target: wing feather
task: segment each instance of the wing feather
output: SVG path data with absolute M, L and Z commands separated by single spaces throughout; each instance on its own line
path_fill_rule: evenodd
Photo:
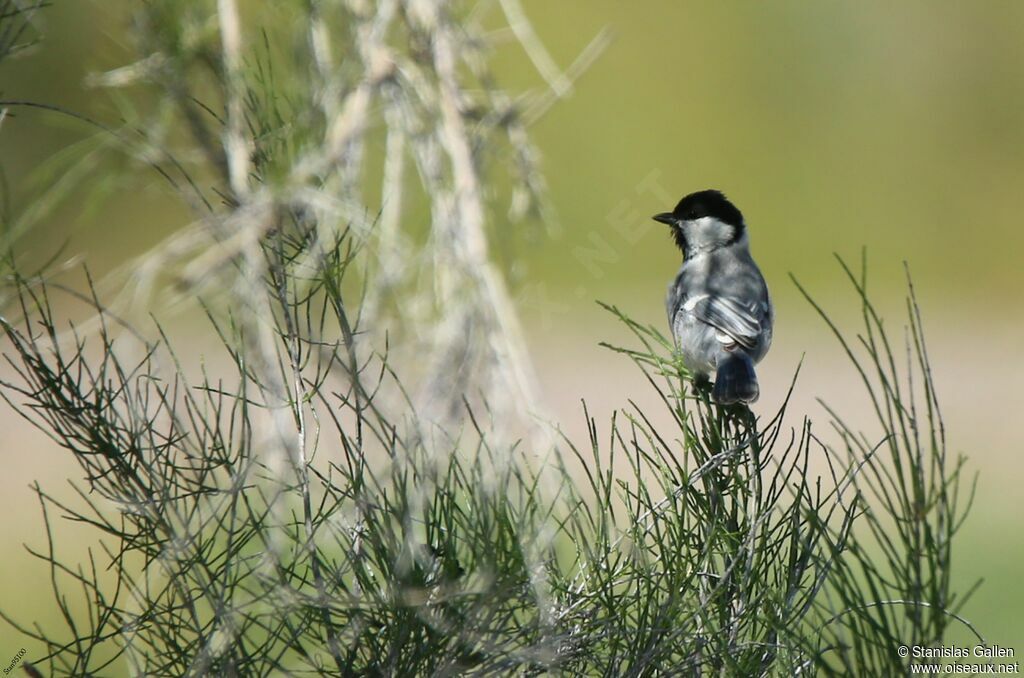
M 750 349 L 756 346 L 761 330 L 761 324 L 748 307 L 729 297 L 701 295 L 688 300 L 684 307 L 700 320 L 714 327 L 733 341 L 746 348 Z

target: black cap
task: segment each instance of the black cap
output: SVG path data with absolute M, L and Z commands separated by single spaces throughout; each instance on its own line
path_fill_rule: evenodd
M 712 217 L 729 224 L 741 228 L 743 224 L 743 216 L 739 209 L 735 207 L 721 191 L 710 189 L 689 194 L 682 198 L 671 213 L 661 213 L 654 216 L 654 220 L 671 225 L 681 220 L 691 221 L 705 217 Z

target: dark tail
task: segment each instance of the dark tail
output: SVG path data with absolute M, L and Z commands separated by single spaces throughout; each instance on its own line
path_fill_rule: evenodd
M 742 352 L 730 353 L 717 367 L 716 378 L 712 396 L 715 401 L 720 404 L 732 404 L 738 402 L 751 403 L 757 400 L 759 393 L 759 389 L 753 364 L 749 356 Z

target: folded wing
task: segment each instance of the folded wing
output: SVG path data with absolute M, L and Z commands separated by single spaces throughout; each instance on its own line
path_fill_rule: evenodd
M 691 312 L 697 319 L 719 330 L 719 340 L 724 344 L 735 343 L 750 350 L 756 346 L 761 332 L 761 323 L 754 315 L 751 308 L 729 297 L 701 295 L 690 299 L 683 305 L 684 310 Z

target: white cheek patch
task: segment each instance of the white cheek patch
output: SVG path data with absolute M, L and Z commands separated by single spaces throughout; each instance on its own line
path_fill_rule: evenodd
M 716 246 L 731 240 L 735 233 L 736 228 L 713 217 L 707 216 L 689 222 L 692 226 L 687 232 L 687 240 L 696 250 L 702 250 Z

